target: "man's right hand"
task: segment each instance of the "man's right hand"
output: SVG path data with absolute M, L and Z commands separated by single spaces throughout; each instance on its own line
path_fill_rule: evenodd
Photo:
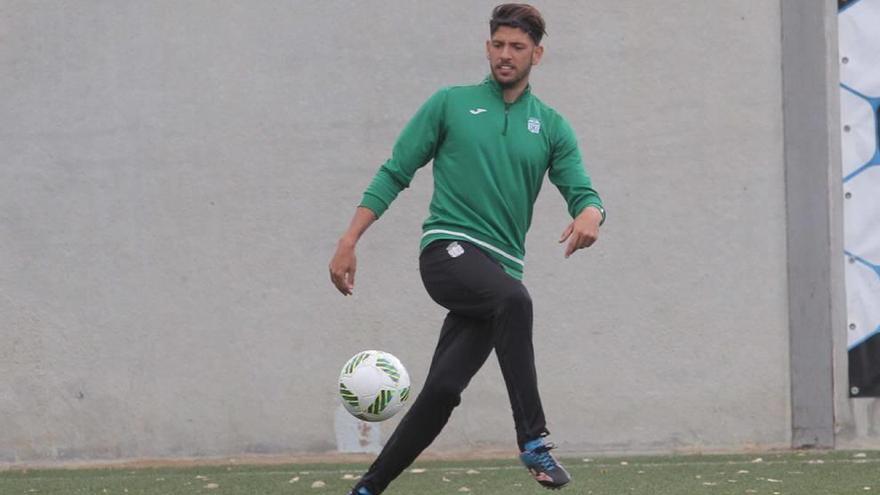
M 355 244 L 344 239 L 340 239 L 335 253 L 330 262 L 329 268 L 331 280 L 338 290 L 344 295 L 350 295 L 353 293 L 356 268 Z
M 336 251 L 330 262 L 329 268 L 331 281 L 343 295 L 349 295 L 353 293 L 356 268 L 355 246 L 359 238 L 378 217 L 371 209 L 359 205 L 356 210 L 348 229 L 339 240 Z

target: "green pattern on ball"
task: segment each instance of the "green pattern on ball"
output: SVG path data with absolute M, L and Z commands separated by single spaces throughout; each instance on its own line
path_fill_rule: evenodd
M 346 365 L 345 368 L 345 374 L 351 374 L 357 366 L 361 364 L 365 360 L 369 357 L 369 352 L 363 352 L 353 357 Z
M 382 390 L 377 396 L 373 403 L 367 408 L 367 413 L 377 415 L 384 411 L 390 402 L 393 396 L 393 392 L 389 390 Z
M 409 387 L 404 387 L 400 392 L 400 401 L 403 402 L 407 401 L 409 395 L 410 389 Z
M 397 369 L 391 362 L 384 358 L 379 358 L 376 362 L 376 367 L 385 372 L 394 382 L 396 385 L 399 381 L 400 377 L 400 373 Z
M 344 400 L 355 409 L 359 408 L 359 402 L 357 396 L 347 388 L 344 384 L 340 382 L 340 394 L 343 399 Z

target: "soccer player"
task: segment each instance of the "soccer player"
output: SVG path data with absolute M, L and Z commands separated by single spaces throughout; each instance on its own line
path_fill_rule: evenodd
M 356 268 L 355 246 L 360 237 L 410 183 L 416 171 L 433 159 L 434 190 L 421 240 L 420 273 L 429 297 L 448 310 L 423 389 L 368 471 L 353 488 L 349 495 L 378 495 L 435 439 L 460 401 L 460 394 L 494 349 L 498 359 L 511 404 L 520 458 L 534 478 L 544 487 L 559 488 L 571 481 L 568 473 L 549 452 L 553 444 L 543 441 L 548 432 L 538 390 L 532 340 L 532 301 L 522 281 L 525 237 L 530 225 L 533 207 L 546 173 L 564 197 L 573 221 L 563 230 L 559 243 L 567 241 L 564 257 L 595 243 L 605 215 L 601 200 L 585 170 L 574 133 L 564 118 L 530 92 L 529 73 L 543 56 L 542 36 L 546 34 L 544 19 L 534 7 L 523 4 L 504 4 L 493 9 L 486 52 L 491 73 L 481 84 L 443 88 L 430 97 L 403 130 L 388 161 L 382 165 L 365 192 L 347 231 L 341 237 L 329 267 L 332 282 L 343 295 L 353 294 Z

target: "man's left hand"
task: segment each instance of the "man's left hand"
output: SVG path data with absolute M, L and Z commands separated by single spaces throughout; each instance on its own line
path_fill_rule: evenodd
M 565 251 L 565 259 L 577 250 L 593 245 L 598 238 L 599 226 L 602 219 L 602 215 L 599 209 L 588 206 L 569 224 L 562 234 L 559 243 L 569 240 L 568 244 Z

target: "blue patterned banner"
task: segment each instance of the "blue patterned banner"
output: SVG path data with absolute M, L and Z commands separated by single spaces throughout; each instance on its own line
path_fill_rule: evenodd
M 880 397 L 880 165 L 880 51 L 880 0 L 850 0 L 839 2 L 839 39 L 841 94 L 841 132 L 844 204 L 847 307 L 847 323 L 850 393 L 852 397 Z

